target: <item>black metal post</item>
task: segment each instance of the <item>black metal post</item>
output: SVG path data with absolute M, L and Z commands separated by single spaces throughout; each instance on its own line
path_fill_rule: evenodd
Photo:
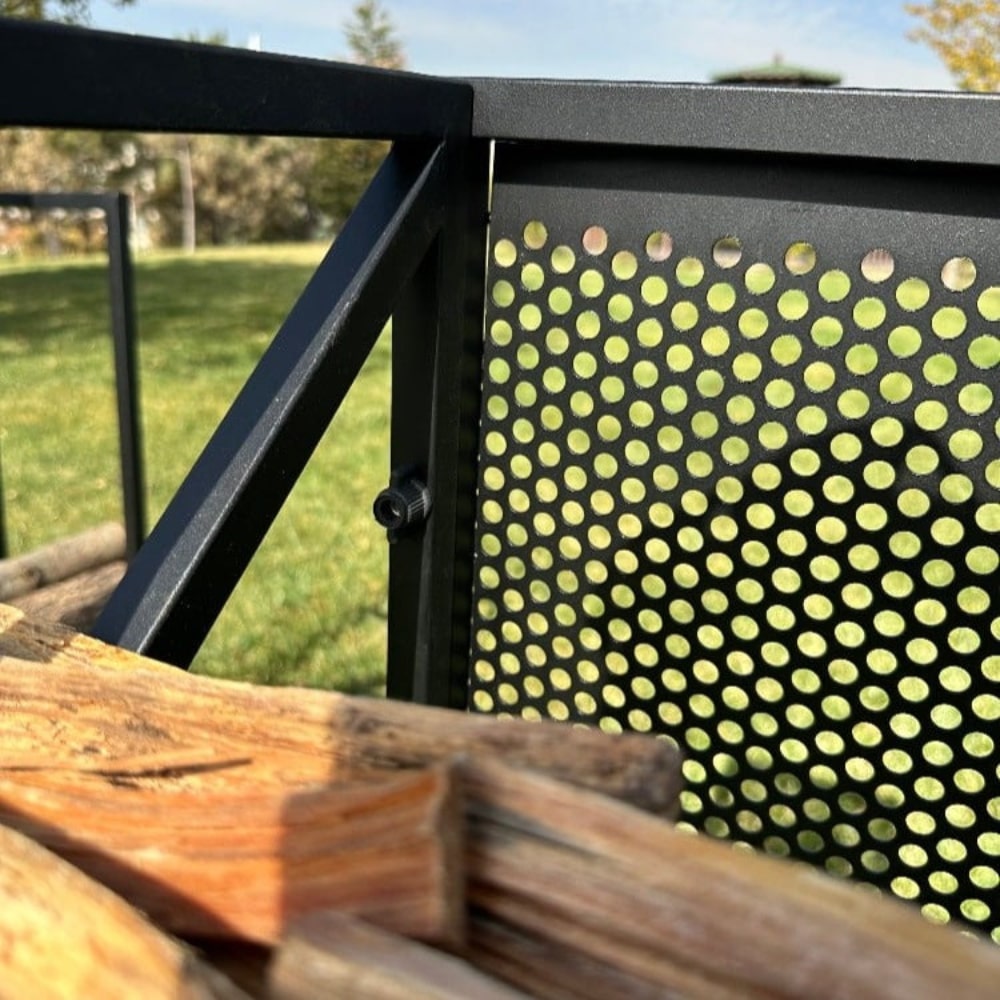
M 403 536 L 391 547 L 387 694 L 391 697 L 462 708 L 467 702 L 469 634 L 478 417 L 489 174 L 489 143 L 455 144 L 448 162 L 450 197 L 446 225 L 434 256 L 429 255 L 411 281 L 394 315 L 392 469 L 413 468 L 426 475 L 432 502 L 430 517 L 418 531 Z
M 428 482 L 430 423 L 433 377 L 440 313 L 439 263 L 441 250 L 439 237 L 401 293 L 392 318 L 392 393 L 390 463 L 393 477 L 402 474 Z M 429 654 L 425 629 L 421 627 L 420 602 L 424 548 L 428 534 L 437 522 L 435 495 L 430 493 L 430 517 L 422 525 L 390 536 L 387 653 L 387 696 L 402 700 L 414 699 L 414 664 L 426 662 Z
M 8 554 L 8 546 L 6 534 L 6 522 L 4 506 L 4 492 L 2 474 L 2 460 L 0 460 L 0 558 L 6 558 Z M 2 439 L 0 439 L 0 452 L 2 452 Z
M 92 631 L 97 637 L 184 667 L 190 663 L 351 386 L 389 316 L 395 298 L 431 245 L 442 223 L 446 191 L 441 148 L 395 146 L 338 238 L 135 560 Z
M 129 200 L 123 193 L 106 198 L 107 244 L 109 259 L 109 288 L 114 352 L 120 457 L 127 553 L 129 559 L 135 555 L 145 536 L 145 488 L 138 406 L 137 344 L 134 281 L 129 243 Z

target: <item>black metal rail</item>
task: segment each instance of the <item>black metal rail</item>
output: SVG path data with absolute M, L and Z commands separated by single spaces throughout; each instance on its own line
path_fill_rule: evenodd
M 142 549 L 94 629 L 96 636 L 187 666 L 222 608 L 390 315 L 395 327 L 392 468 L 419 469 L 434 497 L 432 515 L 417 529 L 404 534 L 391 551 L 389 690 L 393 695 L 443 703 L 460 701 L 465 686 L 457 668 L 468 650 L 468 626 L 454 626 L 453 606 L 468 606 L 474 503 L 473 494 L 489 145 L 471 139 L 473 89 L 469 83 L 321 61 L 280 57 L 210 46 L 122 36 L 67 27 L 0 20 L 0 125 L 315 136 L 392 139 L 394 149 L 305 292 Z M 30 89 L 14 82 L 33 77 L 37 65 L 59 66 L 59 71 Z
M 323 61 L 268 55 L 219 46 L 137 37 L 0 18 L 0 124 L 171 132 L 417 139 L 468 133 L 471 116 L 472 89 L 469 84 L 405 73 Z
M 712 154 L 815 164 L 833 177 L 849 163 L 879 165 L 883 178 L 932 164 L 964 175 L 1000 162 L 1000 97 L 632 83 L 588 83 L 490 79 L 456 80 L 0 18 L 0 125 L 389 138 L 396 150 L 167 511 L 95 629 L 102 638 L 187 664 L 230 593 L 384 321 L 393 313 L 396 326 L 392 468 L 418 471 L 430 481 L 434 510 L 421 529 L 404 535 L 391 549 L 389 688 L 394 694 L 464 704 L 468 635 L 454 609 L 468 604 L 474 509 L 468 497 L 473 492 L 490 144 L 495 140 L 535 146 L 543 160 L 548 150 L 588 150 L 575 167 L 579 184 L 596 187 L 608 163 L 656 149 L 689 159 Z M 337 385 L 317 407 L 315 385 L 332 377 Z M 38 79 L 38 65 L 60 67 Z
M 499 141 L 538 141 L 556 143 L 791 155 L 819 158 L 994 166 L 1000 163 L 1000 95 L 809 88 L 529 80 L 473 79 L 475 94 L 473 134 Z
M 589 721 L 602 698 L 611 726 L 651 728 L 654 703 L 666 730 L 688 744 L 691 821 L 861 876 L 999 935 L 995 882 L 1000 845 L 994 791 L 997 636 L 995 564 L 1000 515 L 994 368 L 1000 365 L 1000 259 L 995 238 L 1000 96 L 616 83 L 448 79 L 0 20 L 0 125 L 391 138 L 393 151 L 117 589 L 94 634 L 185 666 L 201 644 L 390 315 L 394 321 L 390 491 L 376 505 L 391 529 L 387 687 L 391 696 L 462 707 L 509 710 Z M 867 573 L 879 560 L 876 507 L 907 526 L 884 546 L 903 568 L 840 591 L 810 550 L 834 537 L 854 453 L 877 456 L 851 472 L 866 482 L 836 572 Z M 670 500 L 629 523 L 610 519 L 616 504 L 631 503 L 619 481 L 586 506 L 555 480 L 579 442 L 601 441 L 605 466 L 628 467 L 632 496 L 659 491 Z M 602 618 L 586 629 L 571 606 L 587 545 Z M 672 610 L 655 586 L 646 594 L 635 579 L 659 577 L 668 535 L 679 557 Z M 704 484 L 760 444 L 761 482 Z M 925 401 L 920 427 L 939 448 L 894 429 L 909 391 Z M 826 524 L 769 536 L 779 517 L 800 518 L 809 488 Z M 699 574 L 728 579 L 727 565 L 743 568 L 701 604 L 683 592 Z M 927 565 L 910 564 L 920 494 L 927 502 Z M 632 373 L 632 398 L 612 390 L 629 352 L 645 366 Z M 907 626 L 899 598 L 909 577 L 924 599 Z M 980 541 L 968 566 L 949 555 L 962 532 Z M 635 343 L 611 344 L 623 310 L 636 318 Z M 656 527 L 661 551 L 637 555 L 632 540 Z M 627 690 L 622 676 L 631 651 L 647 686 Z M 889 675 L 909 657 L 912 636 L 923 676 Z M 895 507 L 879 498 L 896 473 L 907 489 Z M 871 664 L 852 651 L 865 628 L 876 654 Z M 771 551 L 798 562 L 769 579 Z M 614 602 L 649 614 L 626 628 Z M 714 530 L 720 559 L 695 565 Z M 907 296 L 925 294 L 921 332 Z M 889 260 L 900 265 L 895 285 L 875 272 Z M 852 288 L 855 299 L 820 286 L 820 277 Z M 793 673 L 781 651 L 814 660 Z M 698 312 L 732 318 L 694 329 Z M 660 481 L 642 456 L 661 450 Z M 865 602 L 881 585 L 888 614 Z M 624 557 L 608 573 L 608 537 Z M 802 325 L 814 303 L 826 326 Z M 776 591 L 763 609 L 752 603 L 768 584 Z M 803 414 L 786 408 L 794 397 L 812 401 Z M 574 466 L 577 483 L 604 475 Z M 716 361 L 741 336 L 738 358 Z M 863 397 L 870 426 L 853 423 Z M 945 385 L 962 370 L 965 395 Z M 38 66 L 60 66 L 30 87 Z M 952 559 L 955 587 L 939 589 Z M 956 346 L 966 320 L 976 339 Z M 964 725 L 942 750 L 957 713 Z M 843 654 L 820 665 L 818 647 Z M 594 351 L 595 321 L 608 343 Z M 941 614 L 966 625 L 942 629 Z

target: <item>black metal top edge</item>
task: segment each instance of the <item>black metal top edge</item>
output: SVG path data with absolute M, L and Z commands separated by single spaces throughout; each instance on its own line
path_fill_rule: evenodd
M 48 210 L 59 209 L 72 209 L 79 210 L 100 209 L 106 211 L 116 202 L 119 196 L 118 192 L 97 192 L 93 191 L 71 192 L 8 192 L 0 191 L 0 207 Z
M 905 161 L 923 163 L 1000 164 L 1000 95 L 877 90 L 569 81 L 482 78 L 469 80 L 474 89 L 473 136 L 514 141 L 530 140 L 769 153 Z
M 119 34 L 81 28 L 0 18 L 0 125 L 175 132 L 313 136 L 397 139 L 467 135 L 470 127 L 472 91 L 466 82 L 328 61 L 269 54 L 219 46 Z

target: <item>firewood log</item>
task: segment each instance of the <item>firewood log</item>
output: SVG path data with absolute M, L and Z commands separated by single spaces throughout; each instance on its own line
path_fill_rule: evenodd
M 517 1000 L 525 995 L 483 974 L 455 957 L 387 932 L 341 912 L 318 911 L 294 923 L 275 953 L 269 969 L 269 996 L 274 1000 L 325 1000 L 329 997 L 348 997 L 357 1000 Z
M 43 587 L 124 558 L 126 549 L 125 529 L 119 524 L 107 523 L 76 535 L 67 537 L 20 556 L 0 560 L 0 601 L 7 601 Z
M 73 1000 L 84 997 L 103 998 L 134 997 L 146 1000 L 237 1000 L 246 995 L 216 971 L 198 961 L 190 950 L 159 931 L 142 915 L 108 890 L 20 833 L 0 827 L 0 997 L 12 1000 Z
M 764 857 L 685 831 L 621 803 L 535 774 L 515 771 L 495 762 L 469 760 L 461 765 L 466 785 L 468 894 L 471 908 L 469 960 L 531 994 L 558 1000 L 571 996 L 727 998 L 744 997 L 888 1000 L 979 998 L 994 995 L 1000 979 L 1000 948 L 949 928 L 930 924 L 914 909 L 796 863 Z
M 78 629 L 84 629 L 93 624 L 107 600 L 123 576 L 126 568 L 126 561 L 120 560 L 98 567 L 11 599 L 11 604 L 30 615 L 63 624 Z
M 155 771 L 150 760 L 107 765 L 101 770 L 0 767 L 0 823 L 22 831 L 140 908 L 161 927 L 180 936 L 238 938 L 260 943 L 275 943 L 289 920 L 318 908 L 341 907 L 401 933 L 455 947 L 464 935 L 464 886 L 461 849 L 463 822 L 448 771 L 444 766 L 356 785 L 302 786 L 292 782 L 282 790 L 232 787 L 221 791 L 162 791 L 171 773 L 184 772 L 182 760 L 161 759 Z
M 241 761 L 242 771 L 205 767 L 195 776 L 189 771 L 168 786 L 216 787 L 233 781 L 273 782 L 276 774 L 285 782 L 358 780 L 431 764 L 463 753 L 481 755 L 536 769 L 629 801 L 652 812 L 667 813 L 674 810 L 680 785 L 679 754 L 668 742 L 634 734 L 614 735 L 550 723 L 531 723 L 315 690 L 271 688 L 193 676 L 0 605 L 0 695 L 9 707 L 0 724 L 0 759 L 41 755 L 50 766 L 92 757 L 95 762 L 146 755 L 192 753 L 223 761 Z

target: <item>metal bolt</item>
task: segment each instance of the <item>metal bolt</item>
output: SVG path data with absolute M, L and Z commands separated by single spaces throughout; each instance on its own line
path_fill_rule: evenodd
M 395 541 L 399 534 L 407 529 L 423 523 L 429 514 L 431 505 L 430 491 L 422 481 L 413 476 L 398 476 L 394 474 L 391 484 L 379 493 L 373 504 L 373 514 L 377 522 L 386 529 L 390 541 Z

